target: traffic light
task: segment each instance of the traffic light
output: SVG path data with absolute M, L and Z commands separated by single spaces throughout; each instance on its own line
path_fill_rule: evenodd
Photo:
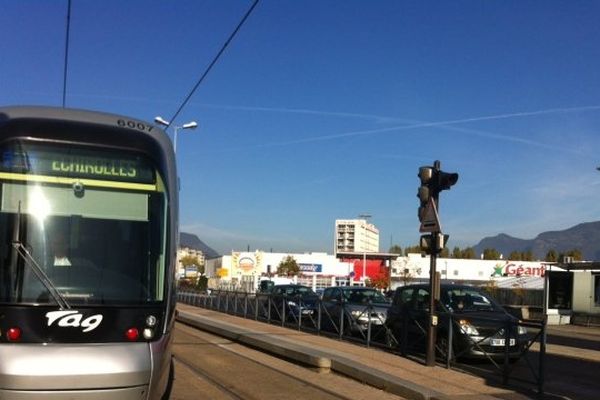
M 430 198 L 434 200 L 436 208 L 439 208 L 439 201 L 438 197 L 440 192 L 444 190 L 449 190 L 458 180 L 458 173 L 448 173 L 440 170 L 440 162 L 436 160 L 433 167 L 431 166 L 423 166 L 419 168 L 418 176 L 421 182 L 417 195 L 420 201 L 420 205 L 418 211 L 419 220 L 422 222 L 425 215 L 425 211 L 429 202 Z
M 431 166 L 424 166 L 419 168 L 419 173 L 418 175 L 421 181 L 421 185 L 418 190 L 417 196 L 420 200 L 420 205 L 418 211 L 419 222 L 420 221 L 422 222 L 425 215 L 425 211 L 428 203 L 431 197 L 431 193 L 434 170 Z
M 421 251 L 425 253 L 430 255 L 434 254 L 438 254 L 445 248 L 449 238 L 449 235 L 444 234 L 440 233 L 424 235 L 420 236 L 420 245 Z
M 437 171 L 437 190 L 435 196 L 437 196 L 441 190 L 448 190 L 457 182 L 458 178 L 458 173 L 448 173 L 441 171 Z

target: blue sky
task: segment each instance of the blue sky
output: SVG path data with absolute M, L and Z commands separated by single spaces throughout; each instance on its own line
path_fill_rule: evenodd
M 450 247 L 475 245 L 482 237 L 505 233 L 528 240 L 543 231 L 565 229 L 576 224 L 600 219 L 600 179 L 598 150 L 600 146 L 600 1 L 315 1 L 263 0 L 177 119 L 176 126 L 195 119 L 201 125 L 196 131 L 179 131 L 178 156 L 181 180 L 181 230 L 194 233 L 220 253 L 249 248 L 281 252 L 332 251 L 334 220 L 369 213 L 380 230 L 382 251 L 392 243 L 404 246 L 418 243 L 418 167 L 440 159 L 443 170 L 461 174 L 457 185 L 441 195 L 440 211 L 443 231 L 450 235 Z M 157 114 L 170 119 L 252 1 L 159 1 L 73 0 L 66 106 L 119 113 L 151 121 Z M 66 1 L 3 0 L 0 15 L 0 105 L 35 104 L 60 106 L 62 99 Z

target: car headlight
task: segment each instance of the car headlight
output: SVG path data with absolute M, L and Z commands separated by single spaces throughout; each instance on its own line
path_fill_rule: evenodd
M 460 327 L 462 332 L 465 334 L 472 336 L 478 336 L 479 334 L 478 330 L 472 325 L 470 323 L 468 320 L 459 320 Z
M 289 301 L 287 302 L 288 306 L 292 307 L 296 307 L 298 305 L 293 301 Z
M 527 328 L 523 326 L 518 326 L 518 335 L 523 335 L 527 334 Z
M 352 309 L 351 314 L 354 318 L 358 318 L 362 316 L 363 316 L 364 313 L 360 310 L 353 310 Z

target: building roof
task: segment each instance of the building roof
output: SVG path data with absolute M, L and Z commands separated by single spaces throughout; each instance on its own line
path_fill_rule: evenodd
M 578 262 L 574 262 L 566 263 L 557 263 L 556 265 L 568 271 L 583 270 L 600 270 L 600 261 L 582 261 Z
M 401 256 L 400 254 L 392 253 L 370 252 L 364 252 L 342 251 L 337 251 L 335 256 L 339 259 L 361 259 L 365 258 L 367 259 L 394 260 Z

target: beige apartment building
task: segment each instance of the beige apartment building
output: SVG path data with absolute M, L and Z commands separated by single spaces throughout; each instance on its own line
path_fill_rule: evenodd
M 379 230 L 365 219 L 341 219 L 335 221 L 335 239 L 334 253 L 343 252 L 379 252 Z

